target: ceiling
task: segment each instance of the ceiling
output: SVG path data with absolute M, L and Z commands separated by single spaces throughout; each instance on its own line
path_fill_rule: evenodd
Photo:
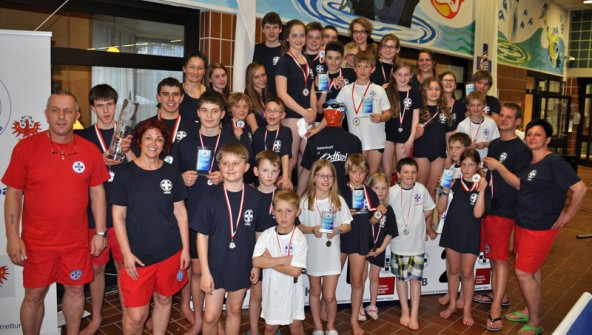
M 583 0 L 551 0 L 561 7 L 569 11 L 591 10 L 592 10 L 592 4 L 583 4 Z

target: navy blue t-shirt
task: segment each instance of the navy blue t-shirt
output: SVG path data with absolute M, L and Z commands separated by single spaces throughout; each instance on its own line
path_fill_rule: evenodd
M 146 266 L 160 262 L 172 256 L 182 248 L 182 242 L 177 220 L 174 214 L 174 203 L 185 200 L 187 195 L 182 177 L 175 167 L 166 163 L 156 170 L 144 170 L 132 162 L 121 166 L 113 181 L 110 203 L 115 205 L 127 207 L 125 224 L 129 243 L 132 253 L 143 262 Z
M 314 69 L 311 60 L 305 56 L 308 63 L 308 72 L 306 81 L 304 76 L 307 68 L 307 66 L 302 64 L 297 64 L 290 54 L 287 53 L 278 60 L 276 67 L 276 76 L 284 76 L 287 80 L 287 92 L 302 108 L 310 108 L 310 94 L 314 94 Z M 301 115 L 287 107 L 285 108 L 286 118 L 301 118 Z M 305 88 L 305 82 L 309 95 L 305 96 L 303 92 Z
M 281 126 L 275 131 L 267 131 L 267 129 L 263 127 L 258 127 L 253 135 L 253 151 L 255 155 L 265 150 L 271 150 L 278 154 L 280 158 L 286 155 L 291 159 L 292 153 L 291 149 L 293 140 L 291 131 L 289 128 Z
M 371 82 L 380 86 L 384 84 L 389 82 L 392 75 L 393 68 L 393 64 L 385 63 L 377 59 L 376 64 L 375 71 L 371 74 L 370 79 Z
M 526 145 L 520 138 L 517 137 L 511 140 L 503 141 L 499 138 L 491 141 L 487 156 L 497 159 L 500 162 L 512 173 L 518 175 L 525 167 L 529 165 L 532 159 L 532 154 Z M 488 178 L 490 181 L 493 174 L 493 181 L 491 207 L 491 212 L 488 214 L 508 218 L 516 218 L 516 206 L 518 199 L 518 191 L 503 180 L 498 171 L 489 171 Z
M 448 121 L 444 114 L 440 112 L 437 106 L 427 106 L 430 116 L 430 121 L 424 128 L 424 134 L 415 140 L 413 155 L 413 157 L 420 157 L 418 158 L 426 157 L 432 160 L 440 157 L 442 158 L 446 157 L 446 133 L 452 130 L 448 123 Z M 420 124 L 425 124 L 429 120 L 420 120 Z
M 531 230 L 546 230 L 551 229 L 564 208 L 567 196 L 567 190 L 573 185 L 580 181 L 580 179 L 571 166 L 566 160 L 557 154 L 551 153 L 537 163 L 528 165 L 519 175 L 520 179 L 520 187 L 518 201 L 516 222 L 518 226 Z
M 253 58 L 253 62 L 257 62 L 263 65 L 265 69 L 268 80 L 267 83 L 268 91 L 275 96 L 276 94 L 275 79 L 275 67 L 277 63 L 281 56 L 281 45 L 273 48 L 266 46 L 265 43 L 260 43 L 255 45 L 254 53 Z
M 234 291 L 250 287 L 250 272 L 252 268 L 252 257 L 256 240 L 256 231 L 263 231 L 263 222 L 262 217 L 266 209 L 262 207 L 262 197 L 260 192 L 250 186 L 244 185 L 244 201 L 242 212 L 239 211 L 241 205 L 242 191 L 236 192 L 227 192 L 232 214 L 232 221 L 231 221 L 224 193 L 225 191 L 223 185 L 218 185 L 205 195 L 199 205 L 198 215 L 190 221 L 190 227 L 199 233 L 208 236 L 208 263 L 214 282 L 215 289 L 223 288 L 229 291 Z M 236 235 L 231 239 L 230 222 L 234 223 Z M 233 240 L 235 248 L 228 247 Z M 236 222 L 239 215 L 238 228 Z
M 376 208 L 380 203 L 377 194 L 370 188 L 365 186 L 364 205 L 364 209 L 368 212 L 352 215 L 353 219 L 351 223 L 351 230 L 347 233 L 340 235 L 341 243 L 341 252 L 346 254 L 355 253 L 362 255 L 367 255 L 372 246 L 371 226 L 369 222 Z M 344 199 L 350 209 L 353 209 L 352 203 L 353 201 L 353 190 L 347 185 L 339 187 L 340 194 Z M 356 189 L 356 191 L 363 190 L 361 189 Z
M 398 117 L 392 118 L 385 123 L 385 129 L 387 137 L 387 140 L 397 143 L 404 143 L 410 138 L 414 109 L 422 109 L 422 101 L 420 93 L 412 88 L 406 91 L 398 91 L 399 93 L 400 112 Z M 403 119 L 403 123 L 401 126 L 401 116 Z M 401 128 L 402 132 L 399 132 L 399 128 Z

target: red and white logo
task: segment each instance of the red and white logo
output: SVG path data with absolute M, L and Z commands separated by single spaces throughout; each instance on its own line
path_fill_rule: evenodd
M 14 120 L 12 127 L 13 133 L 17 138 L 22 139 L 26 138 L 38 133 L 41 129 L 40 130 L 41 122 L 35 122 L 31 116 L 24 116 L 18 121 Z

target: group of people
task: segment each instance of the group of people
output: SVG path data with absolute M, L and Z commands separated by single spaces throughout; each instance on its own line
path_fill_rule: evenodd
M 310 285 L 308 301 L 314 325 L 313 335 L 335 335 L 337 281 L 347 260 L 351 293 L 351 331 L 356 335 L 364 333 L 359 321 L 378 318 L 378 281 L 388 245 L 401 307 L 400 323 L 412 330 L 419 329 L 419 306 L 426 240 L 441 235 L 440 244 L 446 251 L 448 294 L 439 300 L 448 307 L 439 314 L 445 319 L 462 307 L 464 325 L 473 325 L 471 302 L 492 303 L 485 328 L 492 331 L 502 330 L 502 308 L 509 304 L 506 293 L 510 236 L 515 229 L 516 273 L 527 308 L 505 315 L 506 320 L 525 323 L 519 334 L 541 334 L 541 267 L 560 229 L 577 213 L 587 189 L 567 163 L 547 148 L 554 129 L 543 119 L 527 124 L 525 143 L 515 132 L 522 119 L 522 110 L 516 103 L 503 104 L 486 94 L 492 83 L 491 73 L 477 70 L 472 77 L 476 89 L 463 99 L 455 100 L 456 76 L 449 71 L 436 75 L 434 54 L 427 50 L 420 51 L 415 75 L 410 64 L 398 61 L 399 38 L 387 33 L 378 44 L 371 40 L 372 23 L 361 16 L 350 23 L 351 43 L 342 47 L 335 27 L 292 20 L 283 25 L 277 13 L 267 13 L 261 22 L 266 41 L 256 46 L 253 61 L 246 69 L 246 91 L 230 93 L 226 67 L 211 63 L 199 52 L 189 53 L 183 64 L 184 81 L 166 77 L 157 85 L 157 114 L 137 125 L 132 136 L 114 138 L 117 92 L 107 84 L 96 85 L 88 95 L 96 123 L 75 135 L 71 127 L 80 115 L 76 97 L 64 91 L 50 95 L 45 111 L 49 129 L 18 143 L 2 181 L 7 185 L 5 212 L 8 253 L 13 263 L 24 266 L 25 297 L 20 311 L 24 334 L 39 333 L 43 317 L 43 300 L 51 282 L 64 283 L 63 309 L 69 334 L 78 334 L 84 303 L 84 284 L 91 282 L 92 320 L 83 333 L 92 335 L 101 327 L 105 266 L 111 253 L 118 273 L 123 332 L 140 335 L 147 324 L 155 334 L 165 334 L 169 322 L 173 295 L 180 291 L 182 315 L 193 325 L 187 334 L 238 334 L 245 291 L 250 289 L 249 308 L 250 334 L 258 334 L 260 316 L 265 320 L 265 335 L 276 334 L 279 325 L 289 325 L 291 334 L 303 334 L 305 295 L 303 276 L 307 275 Z M 493 293 L 474 296 L 474 263 L 481 250 L 492 261 Z M 123 160 L 107 159 L 112 138 L 122 142 Z M 369 277 L 371 302 L 364 307 L 363 294 L 365 280 Z M 568 189 L 574 191 L 568 208 L 564 209 Z M 223 304 L 227 307 L 224 327 L 220 321 Z

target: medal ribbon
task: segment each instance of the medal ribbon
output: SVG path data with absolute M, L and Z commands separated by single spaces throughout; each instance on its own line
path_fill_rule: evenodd
M 226 188 L 224 185 L 224 191 L 225 199 L 227 206 L 229 216 L 230 232 L 231 241 L 233 241 L 236 234 L 239 226 L 240 224 L 240 219 L 242 214 L 245 196 L 245 188 L 243 185 L 241 202 L 236 222 L 236 228 L 233 220 L 232 211 Z
M 294 227 L 289 241 L 288 248 L 287 256 L 290 256 L 290 250 L 292 245 L 292 241 L 295 231 L 298 228 Z M 279 239 L 279 234 L 276 226 L 276 238 L 280 252 L 280 256 L 281 254 L 283 257 L 283 252 Z
M 423 124 L 424 127 L 428 125 L 439 113 L 440 112 L 438 107 L 438 110 L 429 120 L 424 123 Z
M 264 138 L 264 144 L 265 150 L 268 150 L 267 145 L 267 135 L 268 133 L 267 126 L 265 131 Z M 280 131 L 281 125 L 280 125 L 277 130 L 275 136 L 274 140 L 274 144 L 278 137 Z M 272 144 L 272 148 L 273 150 L 273 146 Z
M 330 80 L 329 85 L 329 89 L 331 92 L 331 88 L 334 87 L 336 89 L 337 89 L 336 84 L 337 78 L 342 76 L 342 70 L 340 67 L 339 71 L 339 75 Z
M 381 62 L 381 69 L 382 73 L 385 83 L 388 83 L 390 79 L 390 76 L 392 76 L 393 70 L 393 68 L 391 68 L 389 77 L 387 78 L 384 68 L 383 62 Z
M 322 212 L 319 207 L 317 201 L 316 194 L 315 196 L 315 205 L 318 212 L 321 218 L 321 222 L 323 217 L 322 215 Z M 331 212 L 333 211 L 333 207 L 330 198 L 329 199 L 329 212 Z
M 370 199 L 368 191 L 365 185 L 362 185 L 363 187 L 365 198 L 368 205 L 368 210 L 372 211 L 377 209 L 375 208 L 377 207 L 372 207 L 372 204 L 370 203 Z M 355 189 L 354 188 L 351 184 L 351 183 L 348 182 L 347 184 L 350 188 L 352 192 L 352 196 Z
M 95 124 L 95 131 L 98 139 L 101 146 L 102 152 L 103 153 L 107 151 L 107 146 L 105 141 L 99 129 L 97 124 Z
M 352 103 L 354 106 L 354 111 L 356 115 L 358 114 L 360 109 L 362 106 L 364 99 L 365 96 L 368 91 L 368 90 L 371 85 L 371 83 L 368 83 L 366 88 L 364 92 L 361 100 L 356 109 L 356 106 L 354 96 L 355 85 L 355 81 L 352 86 Z
M 384 216 L 382 216 L 378 223 L 379 227 L 377 234 L 375 236 L 374 230 L 374 226 L 376 225 L 371 225 L 372 230 L 373 242 L 374 247 L 376 247 L 376 244 L 380 236 L 380 232 L 382 228 L 381 222 L 380 221 L 384 219 Z
M 181 119 L 181 115 L 179 115 L 176 120 L 172 135 L 172 141 L 173 143 L 176 141 L 176 137 L 179 127 Z M 159 116 L 159 120 L 162 120 L 162 118 L 163 117 Z
M 475 141 L 481 126 L 484 122 L 484 118 L 481 123 L 479 123 L 478 127 L 475 133 L 475 135 L 473 138 L 472 131 L 472 126 L 473 122 L 469 120 L 469 135 L 471 139 L 472 142 Z
M 463 189 L 467 192 L 471 192 L 477 190 L 478 186 L 478 183 L 473 182 L 471 188 L 470 188 L 464 183 L 463 178 L 460 178 L 461 185 Z
M 409 98 L 410 92 L 410 87 L 407 91 L 407 94 L 405 100 L 404 99 L 402 103 L 403 109 L 403 110 L 399 117 L 400 119 L 400 128 L 404 127 L 403 126 L 403 123 L 407 109 L 408 109 L 405 105 L 405 101 Z
M 308 61 L 305 62 L 306 70 L 303 69 L 301 64 L 298 61 L 295 55 L 289 50 L 288 49 L 288 53 L 293 59 L 298 66 L 298 68 L 302 71 L 304 78 L 304 89 L 307 89 L 308 87 L 309 72 L 310 72 Z M 305 59 L 306 61 L 306 56 Z
M 213 152 L 213 155 L 215 155 L 218 147 L 219 141 L 221 136 L 221 132 L 219 132 Z M 214 157 L 209 158 L 211 159 L 210 167 L 208 172 L 211 173 L 213 168 L 214 161 Z M 204 147 L 205 147 L 202 135 L 200 129 L 199 133 L 201 146 Z
M 412 202 L 413 192 L 410 192 L 411 194 L 409 198 L 409 203 L 407 216 L 406 219 L 404 214 L 403 217 L 403 221 L 405 228 L 405 230 L 408 230 L 408 220 L 410 216 L 411 206 L 412 208 Z M 403 189 L 400 184 L 399 186 L 400 188 L 400 201 L 401 211 L 403 208 Z M 412 191 L 414 189 L 412 188 L 408 191 Z

